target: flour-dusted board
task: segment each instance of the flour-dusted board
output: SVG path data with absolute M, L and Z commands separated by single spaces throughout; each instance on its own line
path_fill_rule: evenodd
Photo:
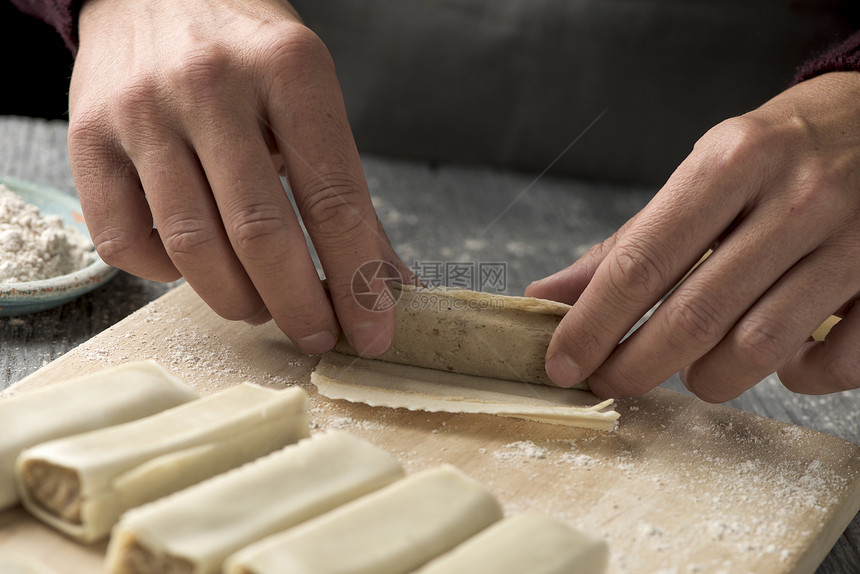
M 125 361 L 153 358 L 203 394 L 247 380 L 276 388 L 299 384 L 310 393 L 313 432 L 331 428 L 345 429 L 390 451 L 412 472 L 448 461 L 487 485 L 502 501 L 509 515 L 532 509 L 560 517 L 603 536 L 611 547 L 610 573 L 812 573 L 860 507 L 860 448 L 835 437 L 658 389 L 640 398 L 619 401 L 620 423 L 616 432 L 604 433 L 485 415 L 458 415 L 375 408 L 321 398 L 308 380 L 316 360 L 298 353 L 272 324 L 256 328 L 219 319 L 187 286 L 181 286 L 10 388 L 6 393 L 21 393 Z M 0 556 L 31 555 L 63 574 L 101 573 L 105 544 L 83 547 L 46 528 L 17 508 L 0 514 Z

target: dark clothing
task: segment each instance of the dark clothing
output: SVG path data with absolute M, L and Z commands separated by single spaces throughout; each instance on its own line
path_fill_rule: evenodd
M 10 0 L 20 11 L 41 19 L 55 28 L 73 53 L 77 51 L 77 36 L 76 32 L 77 12 L 83 0 Z M 799 67 L 795 81 L 802 81 L 823 73 L 834 71 L 860 71 L 860 32 L 856 32 L 839 45 L 828 50 L 823 53 L 808 60 Z
M 860 31 L 852 35 L 839 45 L 826 51 L 822 54 L 812 58 L 800 66 L 795 77 L 795 81 L 799 82 L 824 73 L 838 71 L 860 71 Z
M 77 17 L 79 8 L 84 0 L 10 0 L 20 11 L 38 18 L 54 27 L 59 33 L 73 54 L 77 51 Z

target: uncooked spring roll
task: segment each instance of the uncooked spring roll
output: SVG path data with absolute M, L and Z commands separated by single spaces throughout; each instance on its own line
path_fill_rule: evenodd
M 153 361 L 139 361 L 108 369 L 24 394 L 0 400 L 0 511 L 17 503 L 19 498 L 15 483 L 15 460 L 23 450 L 39 443 L 138 419 L 198 398 L 197 394 L 189 387 L 180 382 Z
M 84 542 L 94 542 L 104 537 L 124 511 L 159 498 L 295 442 L 308 435 L 307 396 L 300 388 L 275 390 L 244 383 L 211 395 L 140 420 L 38 445 L 23 452 L 16 463 L 19 491 L 26 508 L 37 517 L 59 530 Z
M 129 511 L 114 529 L 108 551 L 108 571 L 113 574 L 220 574 L 224 558 L 242 548 L 271 534 L 279 532 L 384 486 L 404 476 L 400 464 L 384 450 L 345 432 L 335 431 L 307 439 L 246 465 L 154 502 Z
M 602 574 L 606 569 L 608 557 L 607 543 L 600 538 L 583 530 L 577 529 L 558 519 L 535 513 L 528 512 L 496 523 L 418 570 L 414 574 L 541 574 Z
M 405 574 L 448 550 L 501 518 L 502 510 L 495 498 L 479 484 L 452 467 L 446 465 L 418 473 L 295 527 L 257 542 L 229 557 L 224 565 L 226 574 L 395 574 Z
M 422 288 L 392 284 L 396 300 L 396 324 L 394 338 L 390 348 L 378 360 L 476 376 L 552 385 L 545 371 L 545 357 L 550 339 L 562 318 L 570 307 L 562 303 L 534 298 L 506 296 L 460 289 Z M 334 350 L 348 354 L 357 354 L 342 337 Z

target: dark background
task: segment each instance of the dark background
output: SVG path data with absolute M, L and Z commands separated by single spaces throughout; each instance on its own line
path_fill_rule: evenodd
M 33 17 L 22 14 L 6 0 L 0 0 L 0 69 L 2 76 L 0 83 L 0 115 L 14 115 L 60 119 L 67 119 L 68 104 L 67 100 L 68 86 L 72 65 L 71 54 L 56 31 L 48 25 Z
M 536 173 L 551 165 L 554 173 L 605 181 L 662 184 L 707 129 L 726 118 L 749 111 L 788 87 L 797 66 L 860 27 L 860 2 L 856 0 L 556 0 L 464 0 L 429 2 L 425 0 L 293 0 L 306 22 L 325 40 L 336 62 L 353 131 L 362 152 L 423 160 L 482 164 Z M 67 94 L 73 58 L 53 28 L 17 11 L 8 0 L 0 0 L 0 114 L 67 119 Z

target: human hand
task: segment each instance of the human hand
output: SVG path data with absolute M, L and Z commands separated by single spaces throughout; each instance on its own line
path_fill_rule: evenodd
M 330 56 L 319 38 L 306 28 L 290 5 L 282 0 L 88 0 L 80 12 L 79 26 L 80 46 L 70 86 L 69 154 L 88 228 L 101 257 L 108 263 L 145 278 L 168 282 L 183 276 L 208 305 L 225 318 L 258 324 L 271 318 L 306 353 L 318 354 L 333 348 L 340 324 L 355 350 L 368 357 L 384 353 L 393 336 L 394 312 L 371 311 L 360 306 L 350 292 L 353 274 L 362 263 L 379 259 L 406 269 L 393 252 L 373 210 Z M 317 250 L 332 294 L 330 299 L 320 282 L 299 223 L 300 215 Z M 300 214 L 295 214 L 277 174 L 284 168 Z
M 622 397 L 644 393 L 679 371 L 686 387 L 706 401 L 723 402 L 739 395 L 776 370 L 785 387 L 799 393 L 820 394 L 860 387 L 860 270 L 860 72 L 828 73 L 794 86 L 750 113 L 722 122 L 707 133 L 647 206 L 604 242 L 597 245 L 571 266 L 529 286 L 526 295 L 563 301 L 574 305 L 560 324 L 547 350 L 547 371 L 551 379 L 565 388 L 588 378 L 591 389 L 601 397 Z M 651 318 L 620 345 L 619 341 L 645 312 L 661 299 L 713 245 L 716 249 L 656 310 Z M 844 318 L 821 343 L 810 341 L 810 333 L 834 312 Z

